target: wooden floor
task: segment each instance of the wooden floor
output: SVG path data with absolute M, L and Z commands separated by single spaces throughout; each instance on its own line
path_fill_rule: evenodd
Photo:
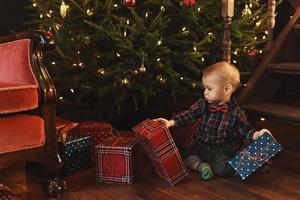
M 73 200 L 104 200 L 108 199 L 121 200 L 157 200 L 161 199 L 168 200 L 223 200 L 227 199 L 242 200 L 256 199 L 261 200 L 293 200 L 300 200 L 300 174 L 277 168 L 273 166 L 268 174 L 256 174 L 252 176 L 247 180 L 243 181 L 238 177 L 223 178 L 217 177 L 209 181 L 200 180 L 195 172 L 192 172 L 191 175 L 175 186 L 170 186 L 154 174 L 149 174 L 143 178 L 138 179 L 133 185 L 127 185 L 96 183 L 93 168 L 87 170 L 66 178 L 68 185 L 68 190 L 58 199 Z M 19 199 L 30 200 L 38 200 L 47 199 L 41 189 L 37 179 L 21 170 L 14 169 L 6 170 L 0 172 L 0 179 L 2 183 L 8 185 L 13 191 Z
M 163 200 L 226 200 L 224 199 L 233 200 L 268 200 L 300 200 L 300 133 L 299 135 L 300 126 L 291 126 L 275 121 L 267 120 L 263 121 L 258 120 L 254 123 L 256 127 L 264 127 L 270 129 L 275 137 L 283 145 L 284 149 L 280 154 L 275 156 L 272 160 L 273 162 L 270 173 L 266 174 L 255 174 L 251 176 L 244 182 L 238 177 L 223 178 L 217 177 L 209 181 L 204 181 L 200 180 L 195 172 L 194 172 L 176 186 L 170 186 L 153 173 L 148 174 L 143 177 L 136 180 L 133 185 L 106 184 L 96 182 L 94 168 L 81 172 L 69 177 L 65 178 L 68 184 L 68 190 L 58 199 L 67 200 Z M 39 181 L 36 177 L 19 169 L 10 169 L 8 170 L 0 170 L 0 183 L 4 184 L 10 187 L 19 199 L 26 200 L 42 200 L 47 198 L 41 189 Z

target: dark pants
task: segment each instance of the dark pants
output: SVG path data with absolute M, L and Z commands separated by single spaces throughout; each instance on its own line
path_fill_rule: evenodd
M 211 167 L 215 175 L 220 176 L 233 176 L 235 172 L 233 168 L 227 163 L 228 160 L 234 157 L 235 153 L 229 145 L 213 145 L 201 144 L 197 144 L 193 146 L 188 148 L 183 149 L 181 152 L 183 158 L 187 158 L 189 155 L 193 155 L 197 154 L 200 158 L 203 161 L 208 163 Z

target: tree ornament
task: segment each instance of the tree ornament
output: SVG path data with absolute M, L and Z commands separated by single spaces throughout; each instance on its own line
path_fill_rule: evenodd
M 245 6 L 245 7 L 242 11 L 242 16 L 251 15 L 252 13 L 251 9 L 249 7 L 246 3 Z
M 254 58 L 258 55 L 259 51 L 255 48 L 251 48 L 251 49 L 247 51 L 247 55 L 251 58 Z
M 127 7 L 134 7 L 136 4 L 136 0 L 123 0 L 123 5 Z
M 65 4 L 65 3 L 63 0 L 60 6 L 60 14 L 62 18 L 65 18 L 67 14 L 69 7 L 69 5 Z
M 53 31 L 49 30 L 46 32 L 47 36 L 52 37 L 53 37 L 54 34 Z
M 144 64 L 142 64 L 139 69 L 139 70 L 141 73 L 145 73 L 146 72 L 146 68 L 145 68 Z
M 183 2 L 186 6 L 195 4 L 196 2 L 196 0 L 183 0 Z
M 144 53 L 142 56 L 142 63 L 139 69 L 139 70 L 141 73 L 145 73 L 146 71 L 146 69 L 144 63 L 145 62 L 144 59 Z

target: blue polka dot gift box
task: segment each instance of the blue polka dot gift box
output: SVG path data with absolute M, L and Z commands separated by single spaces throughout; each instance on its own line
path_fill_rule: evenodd
M 58 151 L 63 163 L 63 167 L 60 173 L 63 176 L 69 176 L 74 174 L 82 170 L 87 169 L 91 167 L 91 136 L 84 136 L 78 133 L 74 132 L 70 132 L 70 133 L 60 135 L 60 136 L 57 141 L 58 147 Z
M 243 180 L 244 180 L 258 168 L 272 157 L 283 149 L 281 145 L 271 136 L 267 133 L 264 133 L 263 135 L 253 142 L 245 149 L 242 151 L 238 152 L 236 156 L 230 160 L 228 162 L 240 176 Z

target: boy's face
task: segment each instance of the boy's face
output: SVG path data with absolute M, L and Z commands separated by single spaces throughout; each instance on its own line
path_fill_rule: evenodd
M 212 73 L 202 77 L 202 82 L 205 90 L 204 91 L 204 96 L 207 101 L 212 103 L 216 103 L 225 102 L 229 100 L 228 97 L 229 96 L 225 94 L 225 86 L 222 82 L 219 75 L 216 73 Z

